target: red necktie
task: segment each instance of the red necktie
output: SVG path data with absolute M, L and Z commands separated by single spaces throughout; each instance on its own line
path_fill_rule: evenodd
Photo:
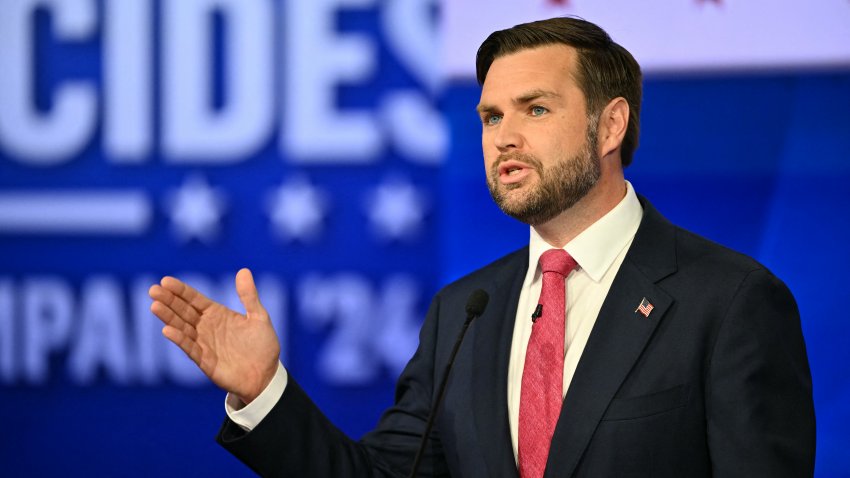
M 565 307 L 566 303 L 565 278 L 578 264 L 565 250 L 552 248 L 541 255 L 539 262 L 543 274 L 541 295 L 528 345 L 522 378 L 519 419 L 518 454 L 521 478 L 538 478 L 543 476 L 555 427 L 560 413 L 562 402 L 565 331 Z

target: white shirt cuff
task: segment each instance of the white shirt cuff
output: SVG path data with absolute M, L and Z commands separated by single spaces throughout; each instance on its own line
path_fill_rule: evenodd
M 249 432 L 257 426 L 268 414 L 279 400 L 283 393 L 288 383 L 288 373 L 281 363 L 279 362 L 275 375 L 267 387 L 251 403 L 246 405 L 238 398 L 234 395 L 228 393 L 225 400 L 225 409 L 227 414 L 230 419 L 244 430 Z

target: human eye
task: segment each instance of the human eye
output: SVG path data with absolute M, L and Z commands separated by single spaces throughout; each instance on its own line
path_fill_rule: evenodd
M 495 125 L 499 124 L 502 118 L 502 116 L 498 114 L 494 114 L 490 113 L 492 114 L 488 114 L 483 117 L 483 123 L 486 125 Z
M 530 107 L 530 112 L 532 116 L 541 116 L 547 112 L 548 112 L 548 109 L 542 106 L 536 105 Z

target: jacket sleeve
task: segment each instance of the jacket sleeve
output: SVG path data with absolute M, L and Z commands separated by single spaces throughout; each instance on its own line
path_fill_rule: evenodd
M 246 432 L 227 418 L 216 437 L 219 443 L 261 476 L 292 477 L 402 477 L 408 475 L 423 432 L 430 409 L 433 392 L 434 360 L 439 312 L 439 295 L 432 302 L 420 333 L 420 344 L 415 354 L 402 373 L 397 384 L 394 405 L 384 413 L 375 429 L 358 442 L 350 439 L 327 419 L 291 376 L 283 395 L 269 414 L 250 432 Z M 418 474 L 423 477 L 448 475 L 438 439 L 433 432 Z
M 815 421 L 811 379 L 797 306 L 788 288 L 765 269 L 757 269 L 748 274 L 732 299 L 711 353 L 706 383 L 706 407 L 709 449 L 714 477 L 812 477 L 814 472 L 815 438 Z

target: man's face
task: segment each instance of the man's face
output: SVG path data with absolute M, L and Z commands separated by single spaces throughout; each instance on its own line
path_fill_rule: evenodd
M 482 143 L 488 186 L 493 199 L 505 213 L 533 226 L 545 223 L 583 198 L 596 183 L 600 175 L 600 162 L 597 151 L 596 124 L 589 124 L 584 97 L 575 80 L 578 52 L 565 45 L 550 45 L 521 51 L 498 58 L 492 63 L 483 86 L 478 110 L 483 124 Z

